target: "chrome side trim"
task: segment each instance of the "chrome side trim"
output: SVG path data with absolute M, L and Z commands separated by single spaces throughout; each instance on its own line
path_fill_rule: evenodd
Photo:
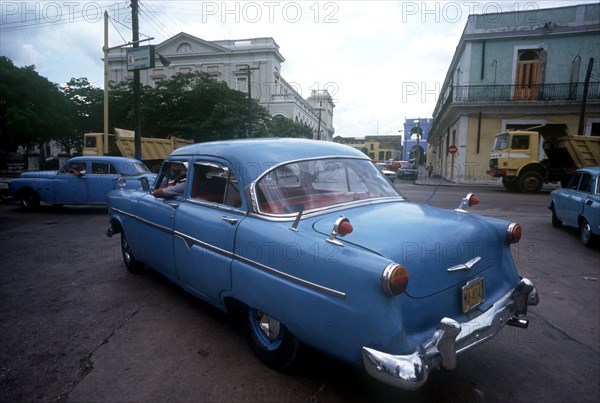
M 507 293 L 495 303 L 488 311 L 468 322 L 460 323 L 450 318 L 443 318 L 438 325 L 436 330 L 431 339 L 417 347 L 414 353 L 406 355 L 393 355 L 364 346 L 362 350 L 364 368 L 371 376 L 383 382 L 399 388 L 411 390 L 417 389 L 425 383 L 431 371 L 440 367 L 451 369 L 455 368 L 457 361 L 457 355 L 482 343 L 497 335 L 505 325 L 517 325 L 521 327 L 526 327 L 527 319 L 517 319 L 527 314 L 527 306 L 537 305 L 539 301 L 537 289 L 530 280 L 523 278 L 516 287 Z
M 191 198 L 186 198 L 185 201 L 195 205 L 199 205 L 205 207 L 216 209 L 231 213 L 234 213 L 246 216 L 247 212 L 243 210 L 234 207 L 203 200 Z
M 153 222 L 145 219 L 133 214 L 124 211 L 113 207 L 112 210 L 116 212 L 139 221 L 147 225 L 157 229 L 166 233 L 170 234 L 174 233 L 172 229 Z
M 194 244 L 234 260 L 238 260 L 267 273 L 284 279 L 308 288 L 342 299 L 346 298 L 346 293 L 339 291 L 296 277 L 253 260 L 244 257 L 231 252 L 182 233 L 154 223 L 135 215 L 116 208 L 112 208 L 113 211 L 135 219 L 143 223 L 171 234 L 183 240 L 190 251 Z
M 263 271 L 276 276 L 306 287 L 331 295 L 335 297 L 343 299 L 346 297 L 346 293 L 339 291 L 317 284 L 310 282 L 280 271 L 268 266 L 264 265 L 260 263 L 236 254 L 234 254 L 235 258 L 240 261 L 248 264 Z
M 356 201 L 353 201 L 332 206 L 326 206 L 321 208 L 303 211 L 302 218 L 316 216 L 320 214 L 335 212 L 345 210 L 351 207 L 357 207 L 393 202 L 404 202 L 408 201 L 402 196 L 395 197 L 389 197 L 374 199 L 368 199 Z M 293 221 L 296 217 L 298 213 L 282 214 L 273 214 L 261 212 L 255 208 L 253 213 L 249 213 L 248 215 L 253 217 L 275 222 Z
M 173 231 L 173 235 L 183 240 L 186 244 L 188 250 L 192 250 L 191 249 L 193 245 L 197 245 L 216 253 L 220 254 L 224 256 L 232 259 L 235 257 L 234 253 L 230 252 L 226 250 L 192 237 L 178 231 Z

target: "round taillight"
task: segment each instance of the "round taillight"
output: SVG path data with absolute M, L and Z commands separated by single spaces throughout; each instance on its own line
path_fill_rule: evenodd
M 338 226 L 337 231 L 340 236 L 344 236 L 352 232 L 353 231 L 353 227 L 349 220 L 345 219 L 340 222 Z
M 507 235 L 509 243 L 516 243 L 520 241 L 522 234 L 522 228 L 520 224 L 516 223 L 511 223 L 507 228 Z
M 408 285 L 408 273 L 407 269 L 400 265 L 395 263 L 390 263 L 384 270 L 382 276 L 382 286 L 385 293 L 389 295 L 397 295 L 403 293 L 406 289 Z

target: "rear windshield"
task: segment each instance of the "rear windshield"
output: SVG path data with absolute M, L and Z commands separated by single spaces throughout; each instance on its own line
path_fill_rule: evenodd
M 289 163 L 278 167 L 261 178 L 257 183 L 255 192 L 259 211 L 272 214 L 289 214 L 301 211 L 315 210 L 355 201 L 393 197 L 402 197 L 372 162 L 368 160 L 346 159 L 323 159 Z

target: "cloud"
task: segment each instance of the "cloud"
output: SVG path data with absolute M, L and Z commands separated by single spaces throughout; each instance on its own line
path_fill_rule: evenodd
M 431 117 L 438 95 L 469 14 L 529 10 L 533 7 L 555 7 L 565 5 L 557 1 L 348 1 L 168 1 L 144 0 L 140 2 L 140 30 L 142 38 L 155 37 L 151 43 L 157 44 L 183 31 L 206 40 L 243 39 L 257 37 L 273 37 L 286 60 L 280 73 L 289 82 L 297 84 L 303 96 L 309 96 L 311 89 L 329 88 L 337 102 L 334 112 L 334 126 L 338 135 L 361 136 L 378 133 L 396 134 L 406 118 Z M 102 83 L 103 10 L 107 10 L 111 18 L 109 46 L 119 45 L 131 40 L 131 12 L 129 1 L 37 2 L 3 1 L 0 5 L 0 54 L 9 57 L 18 66 L 35 64 L 38 72 L 53 82 L 62 83 L 73 77 L 86 77 L 93 82 Z M 581 0 L 577 3 L 594 2 Z

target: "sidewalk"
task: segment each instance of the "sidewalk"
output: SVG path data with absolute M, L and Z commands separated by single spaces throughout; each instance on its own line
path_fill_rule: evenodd
M 478 180 L 464 181 L 460 183 L 455 182 L 434 174 L 432 174 L 430 178 L 425 167 L 420 167 L 418 177 L 414 183 L 418 185 L 429 186 L 445 186 L 468 187 L 483 187 L 504 189 L 504 185 L 502 183 L 502 178 Z M 542 190 L 551 191 L 561 187 L 560 183 L 544 183 Z
M 439 175 L 433 174 L 430 177 L 424 165 L 418 168 L 418 176 L 414 183 L 418 185 L 433 186 L 465 186 L 469 187 L 478 186 L 493 187 L 504 188 L 501 178 L 482 180 L 472 180 L 459 183 L 450 180 Z

